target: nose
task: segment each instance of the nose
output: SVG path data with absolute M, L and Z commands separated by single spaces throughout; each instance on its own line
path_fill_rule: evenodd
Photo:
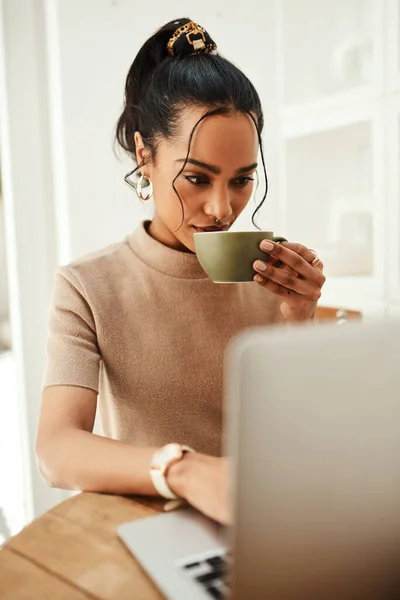
M 233 214 L 231 203 L 229 191 L 226 189 L 219 189 L 214 192 L 212 196 L 208 200 L 204 207 L 204 211 L 207 215 L 215 218 L 221 221 L 225 221 Z

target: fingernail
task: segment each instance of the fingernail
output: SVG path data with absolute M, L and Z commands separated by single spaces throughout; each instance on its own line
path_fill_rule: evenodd
M 263 271 L 265 271 L 267 267 L 265 263 L 261 261 L 256 261 L 255 264 L 256 269 Z
M 257 275 L 254 277 L 254 281 L 260 283 L 263 281 L 263 277 L 259 275 Z
M 261 242 L 261 249 L 268 251 L 272 251 L 274 249 L 274 245 L 271 241 L 265 240 Z

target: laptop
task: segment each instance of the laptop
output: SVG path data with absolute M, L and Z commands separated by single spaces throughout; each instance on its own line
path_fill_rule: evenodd
M 386 600 L 400 598 L 400 322 L 385 321 L 365 324 L 329 325 L 312 324 L 290 328 L 259 328 L 241 334 L 229 347 L 226 360 L 227 454 L 232 456 L 235 475 L 234 488 L 234 525 L 227 530 L 190 508 L 119 525 L 118 535 L 169 600 L 208 600 L 215 598 L 286 600 Z

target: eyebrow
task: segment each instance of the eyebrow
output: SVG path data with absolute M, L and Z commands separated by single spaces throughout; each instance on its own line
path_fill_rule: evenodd
M 174 162 L 187 163 L 202 168 L 216 175 L 221 173 L 221 169 L 216 166 L 202 162 L 192 158 L 186 159 L 179 159 Z M 236 174 L 241 174 L 246 173 L 253 170 L 257 168 L 258 163 L 256 162 L 246 167 L 242 167 L 236 170 Z

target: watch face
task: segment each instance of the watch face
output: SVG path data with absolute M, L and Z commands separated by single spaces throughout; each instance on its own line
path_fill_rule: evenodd
M 166 445 L 153 455 L 151 466 L 153 468 L 160 468 L 166 465 L 168 465 L 171 460 L 176 459 L 181 457 L 182 453 L 182 449 L 180 444 L 176 443 L 171 443 Z

